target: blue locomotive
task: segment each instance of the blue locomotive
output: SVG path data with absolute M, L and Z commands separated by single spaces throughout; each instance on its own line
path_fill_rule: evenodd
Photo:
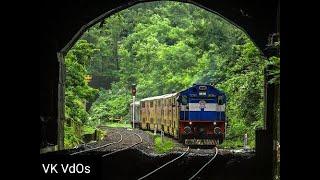
M 185 141 L 185 144 L 209 144 L 212 139 L 216 139 L 217 143 L 222 143 L 224 138 L 226 117 L 225 111 L 226 105 L 226 98 L 225 94 L 217 89 L 210 85 L 196 85 L 178 93 L 179 95 L 178 99 L 179 105 L 179 128 L 180 140 Z M 202 142 L 207 141 L 209 142 Z
M 211 85 L 193 85 L 193 86 L 185 90 L 179 92 L 141 99 L 138 108 L 135 112 L 139 113 L 139 118 L 136 119 L 142 129 L 157 131 L 163 131 L 164 133 L 174 137 L 187 145 L 215 145 L 223 142 L 225 135 L 226 116 L 225 112 L 226 106 L 226 97 L 224 93 Z

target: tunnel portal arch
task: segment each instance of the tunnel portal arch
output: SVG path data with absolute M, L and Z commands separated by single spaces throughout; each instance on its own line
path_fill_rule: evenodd
M 158 0 L 131 0 L 117 1 L 111 4 L 107 4 L 107 1 L 89 1 L 81 0 L 76 2 L 69 1 L 63 4 L 46 4 L 48 11 L 44 13 L 48 22 L 45 23 L 46 32 L 43 39 L 43 53 L 40 63 L 40 117 L 45 117 L 47 126 L 47 136 L 51 143 L 57 147 L 56 149 L 63 149 L 63 133 L 64 111 L 64 91 L 65 73 L 64 56 L 73 45 L 88 28 L 106 18 L 122 10 L 130 7 L 139 3 L 152 2 Z M 268 43 L 272 34 L 279 34 L 279 0 L 259 1 L 239 1 L 235 0 L 225 1 L 208 1 L 174 0 L 177 2 L 188 3 L 192 4 L 216 14 L 224 18 L 247 34 L 266 57 L 273 55 L 277 55 L 277 53 L 267 48 Z

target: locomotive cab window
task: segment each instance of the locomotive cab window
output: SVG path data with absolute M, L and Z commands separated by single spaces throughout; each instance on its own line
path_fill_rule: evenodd
M 222 96 L 218 96 L 218 105 L 223 105 L 223 97 Z
M 187 96 L 183 95 L 181 101 L 182 105 L 187 105 L 188 103 L 188 101 Z

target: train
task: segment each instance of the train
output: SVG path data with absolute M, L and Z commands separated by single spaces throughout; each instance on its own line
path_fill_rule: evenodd
M 157 96 L 145 98 L 135 102 L 134 111 L 134 121 L 135 126 L 143 130 L 149 130 L 163 133 L 176 139 L 180 142 L 186 145 L 214 145 L 221 144 L 225 138 L 226 124 L 226 97 L 225 93 L 219 90 L 212 85 L 206 85 L 194 84 L 194 85 L 184 90 L 178 92 Z M 133 117 L 133 103 L 130 104 L 131 124 Z

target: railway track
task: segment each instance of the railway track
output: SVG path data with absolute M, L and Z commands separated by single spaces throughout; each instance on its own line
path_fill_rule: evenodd
M 102 157 L 104 157 L 120 152 L 126 150 L 135 146 L 141 143 L 142 143 L 142 138 L 139 134 L 135 133 L 132 134 L 126 137 L 127 140 L 130 136 L 134 135 L 138 137 L 139 139 L 139 141 L 127 147 L 114 151 L 103 155 Z
M 126 150 L 135 146 L 139 144 L 143 141 L 141 136 L 139 134 L 135 133 L 133 133 L 129 135 L 124 138 L 123 134 L 122 134 L 118 132 L 114 132 L 114 134 L 118 134 L 120 136 L 119 140 L 109 143 L 101 145 L 97 147 L 91 148 L 84 150 L 76 152 L 69 154 L 72 155 L 80 154 L 82 153 L 91 151 L 96 150 L 107 147 L 112 145 L 119 144 L 124 141 L 124 140 L 129 138 L 131 136 L 136 136 L 140 139 L 138 141 L 124 148 L 108 153 L 103 155 L 102 157 L 105 157 L 122 151 Z
M 186 151 L 176 158 L 164 164 L 156 169 L 145 175 L 139 178 L 138 180 L 141 180 L 146 178 L 154 174 L 165 167 L 181 158 L 186 155 L 189 151 L 189 146 Z
M 186 151 L 182 154 L 176 158 L 166 163 L 152 171 L 145 175 L 139 178 L 138 179 L 138 180 L 142 180 L 147 178 L 151 176 L 152 175 L 156 174 L 156 173 L 170 164 L 180 159 L 184 156 L 188 154 L 189 152 L 189 146 Z M 196 178 L 216 157 L 218 153 L 218 149 L 219 148 L 215 147 L 215 152 L 214 156 L 203 165 L 199 168 L 199 170 L 192 175 L 188 180 L 192 180 Z
M 206 166 L 210 164 L 216 157 L 218 153 L 218 149 L 219 148 L 215 147 L 215 155 L 206 163 L 192 176 L 187 180 L 191 180 L 198 176 Z
M 82 153 L 91 151 L 99 149 L 115 144 L 120 143 L 123 139 L 123 135 L 118 132 L 114 132 L 115 134 L 119 134 L 120 136 L 119 140 L 117 141 L 116 141 L 102 145 L 97 147 L 91 148 L 84 150 L 72 153 L 69 155 L 74 155 Z
M 91 147 L 87 149 L 72 153 L 69 155 L 74 155 L 92 151 L 114 145 L 117 149 L 111 152 L 102 155 L 102 157 L 107 157 L 116 153 L 118 153 L 124 151 L 140 144 L 143 142 L 143 138 L 139 134 L 135 132 L 130 133 L 119 133 L 117 130 L 116 132 L 112 132 L 112 134 L 116 134 L 120 137 L 116 138 L 118 136 L 113 136 L 113 142 L 108 143 L 95 147 Z M 189 146 L 188 146 L 186 150 L 180 155 L 148 173 L 141 177 L 137 179 L 140 180 L 152 178 L 151 176 L 161 173 L 161 175 L 165 175 L 167 173 L 163 174 L 163 173 L 170 169 L 166 168 L 167 167 L 171 164 L 178 161 L 180 159 L 181 159 L 188 154 L 191 153 Z M 211 158 L 204 164 L 194 173 L 190 175 L 189 173 L 193 171 L 187 170 L 183 167 L 181 167 L 182 173 L 183 171 L 190 172 L 186 174 L 185 173 L 184 178 L 190 180 L 201 177 L 201 173 L 203 173 L 204 169 L 215 159 L 218 153 L 218 148 L 214 147 L 215 152 L 212 158 Z M 124 141 L 128 139 L 130 139 L 131 140 L 126 142 Z M 132 136 L 133 136 L 137 137 L 132 139 Z M 133 144 L 131 141 L 135 141 Z M 138 139 L 135 142 L 136 138 Z

